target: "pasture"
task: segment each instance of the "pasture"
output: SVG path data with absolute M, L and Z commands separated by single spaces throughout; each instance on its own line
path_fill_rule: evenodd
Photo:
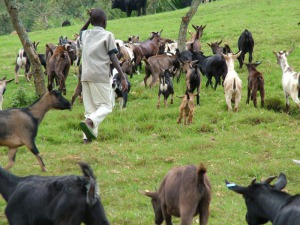
M 126 110 L 122 111 L 116 106 L 113 112 L 100 125 L 98 139 L 89 145 L 82 145 L 82 134 L 79 128 L 79 122 L 83 119 L 84 107 L 77 99 L 71 111 L 49 111 L 39 127 L 36 144 L 49 172 L 42 173 L 34 156 L 24 147 L 20 148 L 16 158 L 16 162 L 11 172 L 19 176 L 24 176 L 32 174 L 47 176 L 58 175 L 81 174 L 79 167 L 76 163 L 80 161 L 88 162 L 94 170 L 100 189 L 100 195 L 109 220 L 113 225 L 125 225 L 154 224 L 154 213 L 149 199 L 141 195 L 138 190 L 153 190 L 159 187 L 161 181 L 170 168 L 188 164 L 199 165 L 200 161 L 206 165 L 212 188 L 211 214 L 209 220 L 210 225 L 233 225 L 245 224 L 245 214 L 246 210 L 243 198 L 226 189 L 224 180 L 234 181 L 246 187 L 255 176 L 258 180 L 283 172 L 287 175 L 288 181 L 286 191 L 293 195 L 300 192 L 300 167 L 293 163 L 291 159 L 300 159 L 300 114 L 294 102 L 290 101 L 291 106 L 290 115 L 284 113 L 285 103 L 281 83 L 282 72 L 272 51 L 295 49 L 288 59 L 289 65 L 300 72 L 300 25 L 299 0 L 221 0 L 207 4 L 200 4 L 199 9 L 189 25 L 189 30 L 193 31 L 192 25 L 207 25 L 200 40 L 205 55 L 212 55 L 211 50 L 207 43 L 223 40 L 223 44 L 227 43 L 233 51 L 237 53 L 237 41 L 240 34 L 246 29 L 251 31 L 255 42 L 253 60 L 263 61 L 258 70 L 264 74 L 266 98 L 265 108 L 254 108 L 253 102 L 246 106 L 248 72 L 246 66 L 238 69 L 238 61 L 235 62 L 235 69 L 243 82 L 242 99 L 237 113 L 227 111 L 223 88 L 219 85 L 216 90 L 205 86 L 207 78 L 202 76 L 202 88 L 200 94 L 200 106 L 196 106 L 193 123 L 189 127 L 176 124 L 179 113 L 180 98 L 174 97 L 174 105 L 168 104 L 168 109 L 161 104 L 160 109 L 156 109 L 158 86 L 146 90 L 142 83 L 144 76 L 143 69 L 140 75 L 133 76 Z M 141 40 L 147 39 L 150 32 L 163 30 L 162 37 L 177 39 L 182 16 L 186 15 L 187 9 L 183 9 L 166 13 L 108 21 L 107 30 L 112 31 L 117 39 L 126 40 L 129 35 L 139 35 Z M 0 79 L 6 75 L 7 79 L 14 78 L 15 59 L 21 44 L 17 35 L 0 36 Z M 78 32 L 85 21 L 80 25 L 65 27 L 28 33 L 31 41 L 39 41 L 38 53 L 44 53 L 44 46 L 50 42 L 57 44 L 60 35 L 71 37 Z M 35 91 L 33 82 L 26 82 L 24 76 L 20 76 L 18 86 L 12 82 L 8 84 L 4 99 L 3 108 L 9 108 L 14 101 L 18 88 L 24 88 L 28 96 L 33 96 Z M 67 79 L 67 99 L 71 100 L 77 81 L 73 66 Z M 183 95 L 185 86 L 183 74 L 179 83 L 174 82 L 175 95 Z M 6 204 L 1 197 L 0 204 L 0 225 L 8 224 L 4 212 Z M 7 149 L 0 146 L 0 166 L 7 165 Z M 194 217 L 193 224 L 197 224 L 198 217 Z M 180 219 L 174 219 L 174 224 L 179 224 Z M 19 75 L 25 75 L 22 68 Z

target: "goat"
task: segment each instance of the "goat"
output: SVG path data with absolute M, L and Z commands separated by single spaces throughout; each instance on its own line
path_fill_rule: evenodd
M 0 146 L 6 146 L 10 149 L 8 151 L 8 156 L 9 162 L 5 168 L 6 169 L 10 169 L 14 164 L 16 155 L 18 148 L 24 145 L 35 155 L 42 170 L 42 171 L 46 171 L 45 165 L 40 155 L 35 143 L 35 139 L 37 135 L 38 130 L 38 126 L 42 121 L 46 113 L 51 109 L 57 109 L 62 110 L 67 109 L 71 109 L 71 104 L 63 97 L 59 91 L 48 89 L 50 90 L 40 98 L 38 100 L 28 107 L 20 109 L 21 108 L 14 108 L 0 111 Z
M 126 109 L 127 102 L 128 98 L 128 94 L 130 90 L 131 85 L 127 78 L 127 76 L 125 75 L 128 88 L 124 91 L 123 89 L 122 91 L 122 78 L 120 74 L 118 73 L 116 69 L 113 69 L 112 75 L 113 73 L 113 78 L 112 87 L 115 92 L 115 95 L 118 100 L 119 98 L 119 102 L 120 110 L 125 109 Z M 121 66 L 121 67 L 123 71 L 122 64 Z
M 196 33 L 192 36 L 192 40 L 191 42 L 187 42 L 187 50 L 191 50 L 193 49 L 195 51 L 199 51 L 201 50 L 201 46 L 200 39 L 202 37 L 204 28 L 206 27 L 206 25 L 204 26 L 197 26 L 193 25 L 191 26 L 195 29 Z
M 2 77 L 4 78 L 0 79 L 0 110 L 2 110 L 3 100 L 3 96 L 5 92 L 7 83 L 8 83 L 14 80 L 15 79 L 6 80 L 6 77 Z
M 0 167 L 0 192 L 7 203 L 5 211 L 6 216 L 10 225 L 24 225 L 29 224 L 33 225 L 46 224 L 50 225 L 61 224 L 79 225 L 83 223 L 87 225 L 109 225 L 98 191 L 99 191 L 95 177 L 91 168 L 87 163 L 79 162 L 83 176 L 73 175 L 42 177 L 44 176 L 33 176 L 19 177 L 10 173 Z
M 248 88 L 246 104 L 249 104 L 250 95 L 252 101 L 253 99 L 254 107 L 257 107 L 257 91 L 261 92 L 260 93 L 261 99 L 261 107 L 264 107 L 265 97 L 264 82 L 264 78 L 262 73 L 258 71 L 257 71 L 256 67 L 262 63 L 260 62 L 257 62 L 253 63 L 245 63 L 245 64 L 247 67 L 249 73 L 248 78 Z
M 170 103 L 173 104 L 174 88 L 173 89 L 172 76 L 171 71 L 168 69 L 164 69 L 166 70 L 161 69 L 161 72 L 159 76 L 160 83 L 159 88 L 158 95 L 158 99 L 157 108 L 160 108 L 160 96 L 163 95 L 164 97 L 164 104 L 166 108 L 167 106 L 167 100 L 169 96 L 170 95 L 171 95 L 171 99 Z
M 295 195 L 293 196 L 285 192 L 281 191 L 287 185 L 287 180 L 285 174 L 280 173 L 277 180 L 273 186 L 271 183 L 277 176 L 272 176 L 261 182 L 256 183 L 256 179 L 252 180 L 251 184 L 247 187 L 240 186 L 229 182 L 225 181 L 227 187 L 231 190 L 239 194 L 243 195 L 247 209 L 246 220 L 249 225 L 255 225 L 264 224 L 271 220 L 273 225 L 298 225 L 300 218 L 300 195 Z
M 178 98 L 182 98 L 181 105 L 180 103 L 179 110 L 179 116 L 177 120 L 177 123 L 180 124 L 182 119 L 183 119 L 184 123 L 184 125 L 187 125 L 192 124 L 193 120 L 195 106 L 194 105 L 194 96 L 198 95 L 190 92 L 186 91 L 185 95 Z
M 176 54 L 181 61 L 193 60 L 197 60 L 198 62 L 198 68 L 200 69 L 201 73 L 207 77 L 206 88 L 209 85 L 216 90 L 218 84 L 222 85 L 221 84 L 221 78 L 222 78 L 224 82 L 226 75 L 228 71 L 227 67 L 226 62 L 222 55 L 205 56 L 202 52 L 196 52 L 188 50 L 180 52 L 178 50 Z M 212 77 L 215 77 L 216 82 L 214 86 L 214 88 L 212 84 Z M 178 82 L 179 81 L 179 77 L 178 76 L 177 81 Z
M 72 25 L 70 24 L 72 23 L 68 20 L 64 20 L 66 21 L 63 21 L 61 26 L 64 27 Z
M 19 73 L 20 68 L 25 68 L 25 72 L 24 75 L 26 79 L 27 82 L 31 81 L 30 80 L 29 72 L 30 68 L 30 62 L 28 58 L 24 49 L 22 48 L 18 50 L 20 51 L 19 52 L 17 56 L 15 70 L 15 81 L 16 85 L 19 81 L 18 79 Z M 39 43 L 38 41 L 36 44 L 35 40 L 32 44 L 33 49 L 36 51 Z
M 197 105 L 200 105 L 200 97 L 199 95 L 201 87 L 201 80 L 200 71 L 197 66 L 197 60 L 193 61 L 189 60 L 187 61 L 183 61 L 179 60 L 182 64 L 183 73 L 184 71 L 186 74 L 186 88 L 188 92 L 193 93 L 197 88 L 197 95 L 196 93 L 197 99 Z
M 200 225 L 207 225 L 209 216 L 209 207 L 211 199 L 211 185 L 208 177 L 206 173 L 207 171 L 204 165 L 201 162 L 198 168 L 193 165 L 188 165 L 171 169 L 164 178 L 160 186 L 158 191 L 151 192 L 149 191 L 138 191 L 142 194 L 151 198 L 151 200 L 155 215 L 155 224 L 160 225 L 164 219 L 167 225 L 172 225 L 172 216 L 181 217 L 181 225 L 191 225 L 192 223 L 193 217 L 199 214 Z
M 226 55 L 222 54 L 226 61 L 227 66 L 228 68 L 228 72 L 224 81 L 224 85 L 225 97 L 228 108 L 228 112 L 232 110 L 231 101 L 235 102 L 234 111 L 237 112 L 238 110 L 238 106 L 241 99 L 242 89 L 242 81 L 239 77 L 234 68 L 234 61 L 240 56 L 241 52 L 236 53 L 238 54 L 229 53 Z
M 148 87 L 152 88 L 154 86 L 161 72 L 161 70 L 169 69 L 173 68 L 173 71 L 180 68 L 180 64 L 176 56 L 177 55 L 170 55 L 172 56 L 165 54 L 161 55 L 158 55 L 152 56 L 147 59 L 143 58 L 146 64 L 145 69 L 144 85 L 147 87 L 147 81 L 151 74 L 152 76 L 152 80 Z
M 275 55 L 277 59 L 277 63 L 281 66 L 282 72 L 282 85 L 285 97 L 286 103 L 286 112 L 289 113 L 290 105 L 289 101 L 289 97 L 291 97 L 293 101 L 297 104 L 299 111 L 300 109 L 300 103 L 299 99 L 300 91 L 300 73 L 295 72 L 289 65 L 287 61 L 287 58 L 289 55 L 293 50 L 293 47 L 290 51 L 285 51 L 273 52 Z
M 75 101 L 75 100 L 79 95 L 79 100 L 82 104 L 83 100 L 82 95 L 82 85 L 81 81 L 82 69 L 82 65 L 80 65 L 78 71 L 78 80 L 77 85 L 75 89 L 74 94 L 72 96 L 71 101 L 71 105 L 73 105 Z
M 224 47 L 221 47 L 220 44 L 222 43 L 222 39 L 221 41 L 212 43 L 211 44 L 207 43 L 209 47 L 210 46 L 211 47 L 213 54 L 219 54 L 224 53 L 222 54 L 232 53 L 231 49 L 230 49 L 229 45 L 225 44 Z
M 254 40 L 252 36 L 252 33 L 246 29 L 245 30 L 240 36 L 238 40 L 238 48 L 241 53 L 239 57 L 238 57 L 240 68 L 242 68 L 245 57 L 245 55 L 248 51 L 249 55 L 249 63 L 253 62 L 252 61 L 252 55 L 254 47 Z
M 68 53 L 69 51 L 73 51 L 73 49 L 71 49 L 69 44 L 68 44 L 61 46 L 57 46 L 54 51 L 52 56 L 49 59 L 47 63 L 48 84 L 48 89 L 50 85 L 52 89 L 54 79 L 58 79 L 57 80 L 59 86 L 59 90 L 63 92 L 64 95 L 66 95 L 66 89 L 65 82 L 67 78 L 69 70 L 71 65 L 71 61 Z
M 143 57 L 147 59 L 152 56 L 157 54 L 157 53 L 159 49 L 159 43 L 162 31 L 162 30 L 159 32 L 152 32 L 152 36 L 147 40 L 142 42 L 138 45 L 135 46 L 133 50 L 134 56 L 134 71 L 137 71 L 138 64 L 139 66 Z

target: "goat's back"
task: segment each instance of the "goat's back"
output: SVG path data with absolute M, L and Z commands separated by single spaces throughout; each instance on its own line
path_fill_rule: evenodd
M 168 209 L 174 210 L 170 213 L 175 216 L 180 216 L 180 206 L 187 206 L 194 210 L 196 215 L 200 212 L 197 212 L 196 208 L 201 200 L 203 198 L 204 194 L 209 195 L 209 200 L 211 193 L 211 188 L 209 180 L 206 174 L 206 170 L 201 167 L 197 169 L 194 165 L 186 165 L 188 166 L 178 167 L 171 169 L 165 177 L 158 191 L 159 195 L 162 205 L 165 203 Z

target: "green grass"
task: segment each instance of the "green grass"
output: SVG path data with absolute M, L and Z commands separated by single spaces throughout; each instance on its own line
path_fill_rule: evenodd
M 81 174 L 76 162 L 85 161 L 91 164 L 98 178 L 102 201 L 111 224 L 125 225 L 154 224 L 154 214 L 149 199 L 139 194 L 138 189 L 153 190 L 158 187 L 165 174 L 172 167 L 203 162 L 207 167 L 213 190 L 213 194 L 209 224 L 217 225 L 246 224 L 245 219 L 246 208 L 242 197 L 228 190 L 223 180 L 227 179 L 242 185 L 248 185 L 255 176 L 258 180 L 285 172 L 289 181 L 286 189 L 292 195 L 300 192 L 299 178 L 300 168 L 291 162 L 293 158 L 299 159 L 300 115 L 295 104 L 291 100 L 291 113 L 288 115 L 283 112 L 285 104 L 281 83 L 281 70 L 272 51 L 287 50 L 294 46 L 296 50 L 288 57 L 289 64 L 299 72 L 300 37 L 299 16 L 299 0 L 286 1 L 278 0 L 223 0 L 201 5 L 190 23 L 190 31 L 194 30 L 191 25 L 206 25 L 201 41 L 205 55 L 212 54 L 208 44 L 223 39 L 223 43 L 229 44 L 233 51 L 237 52 L 237 40 L 242 31 L 247 28 L 252 32 L 255 41 L 254 60 L 264 61 L 257 69 L 264 73 L 266 94 L 266 108 L 253 108 L 253 102 L 246 106 L 247 71 L 245 67 L 239 69 L 236 61 L 236 69 L 243 82 L 243 94 L 238 113 L 227 112 L 223 88 L 219 86 L 216 91 L 205 87 L 206 78 L 202 76 L 201 106 L 196 108 L 193 125 L 185 126 L 176 124 L 180 99 L 175 97 L 174 104 L 166 108 L 156 109 L 157 99 L 157 88 L 145 89 L 141 84 L 144 74 L 136 75 L 131 79 L 132 89 L 129 98 L 127 110 L 120 112 L 117 106 L 101 125 L 98 140 L 87 146 L 82 144 L 82 135 L 78 124 L 83 118 L 84 106 L 76 101 L 72 111 L 50 111 L 40 125 L 36 142 L 48 169 L 48 173 L 42 173 L 34 156 L 24 146 L 19 149 L 15 165 L 10 171 L 17 175 L 24 176 L 32 174 L 43 175 L 56 175 Z M 177 39 L 181 18 L 187 13 L 186 9 L 166 13 L 108 21 L 107 29 L 113 32 L 116 38 L 126 40 L 129 35 L 139 35 L 141 40 L 148 38 L 150 32 L 163 29 L 162 37 Z M 17 36 L 0 36 L 0 78 L 6 75 L 9 79 L 14 77 L 15 58 L 21 45 Z M 43 53 L 45 44 L 50 42 L 57 43 L 59 36 L 64 35 L 72 38 L 72 34 L 80 32 L 80 26 L 67 27 L 29 33 L 30 41 L 39 41 L 38 52 Z M 33 83 L 26 83 L 24 77 L 20 77 L 18 86 L 10 82 L 5 93 L 4 108 L 9 108 L 15 98 L 14 94 L 19 87 L 25 87 L 29 94 L 35 91 Z M 74 74 L 74 68 L 71 68 L 67 82 L 67 98 L 71 99 L 77 80 Z M 174 83 L 175 95 L 181 95 L 185 92 L 183 75 L 180 83 Z M 0 205 L 0 224 L 7 224 L 4 212 L 6 204 L 1 198 Z M 0 165 L 4 166 L 7 162 L 7 148 L 0 147 Z M 174 219 L 174 224 L 179 224 L 180 219 Z

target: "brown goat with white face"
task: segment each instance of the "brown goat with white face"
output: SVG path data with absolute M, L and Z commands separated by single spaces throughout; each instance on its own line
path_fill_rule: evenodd
M 256 62 L 254 63 L 244 63 L 247 67 L 249 73 L 248 78 L 248 86 L 247 99 L 246 104 L 249 104 L 250 97 L 251 95 L 251 100 L 253 100 L 254 106 L 257 107 L 257 91 L 261 92 L 260 93 L 261 99 L 261 107 L 264 107 L 265 96 L 264 83 L 264 78 L 262 73 L 256 70 L 256 67 L 262 63 L 260 62 Z
M 172 216 L 181 217 L 181 225 L 191 225 L 194 216 L 199 215 L 199 225 L 207 225 L 209 216 L 209 209 L 211 198 L 211 187 L 210 182 L 206 173 L 206 169 L 202 163 L 198 168 L 193 165 L 178 167 L 171 169 L 165 177 L 158 191 L 153 192 L 147 191 L 140 191 L 140 193 L 151 198 L 152 205 L 155 213 L 155 224 L 160 225 L 165 221 L 166 225 L 172 225 Z

